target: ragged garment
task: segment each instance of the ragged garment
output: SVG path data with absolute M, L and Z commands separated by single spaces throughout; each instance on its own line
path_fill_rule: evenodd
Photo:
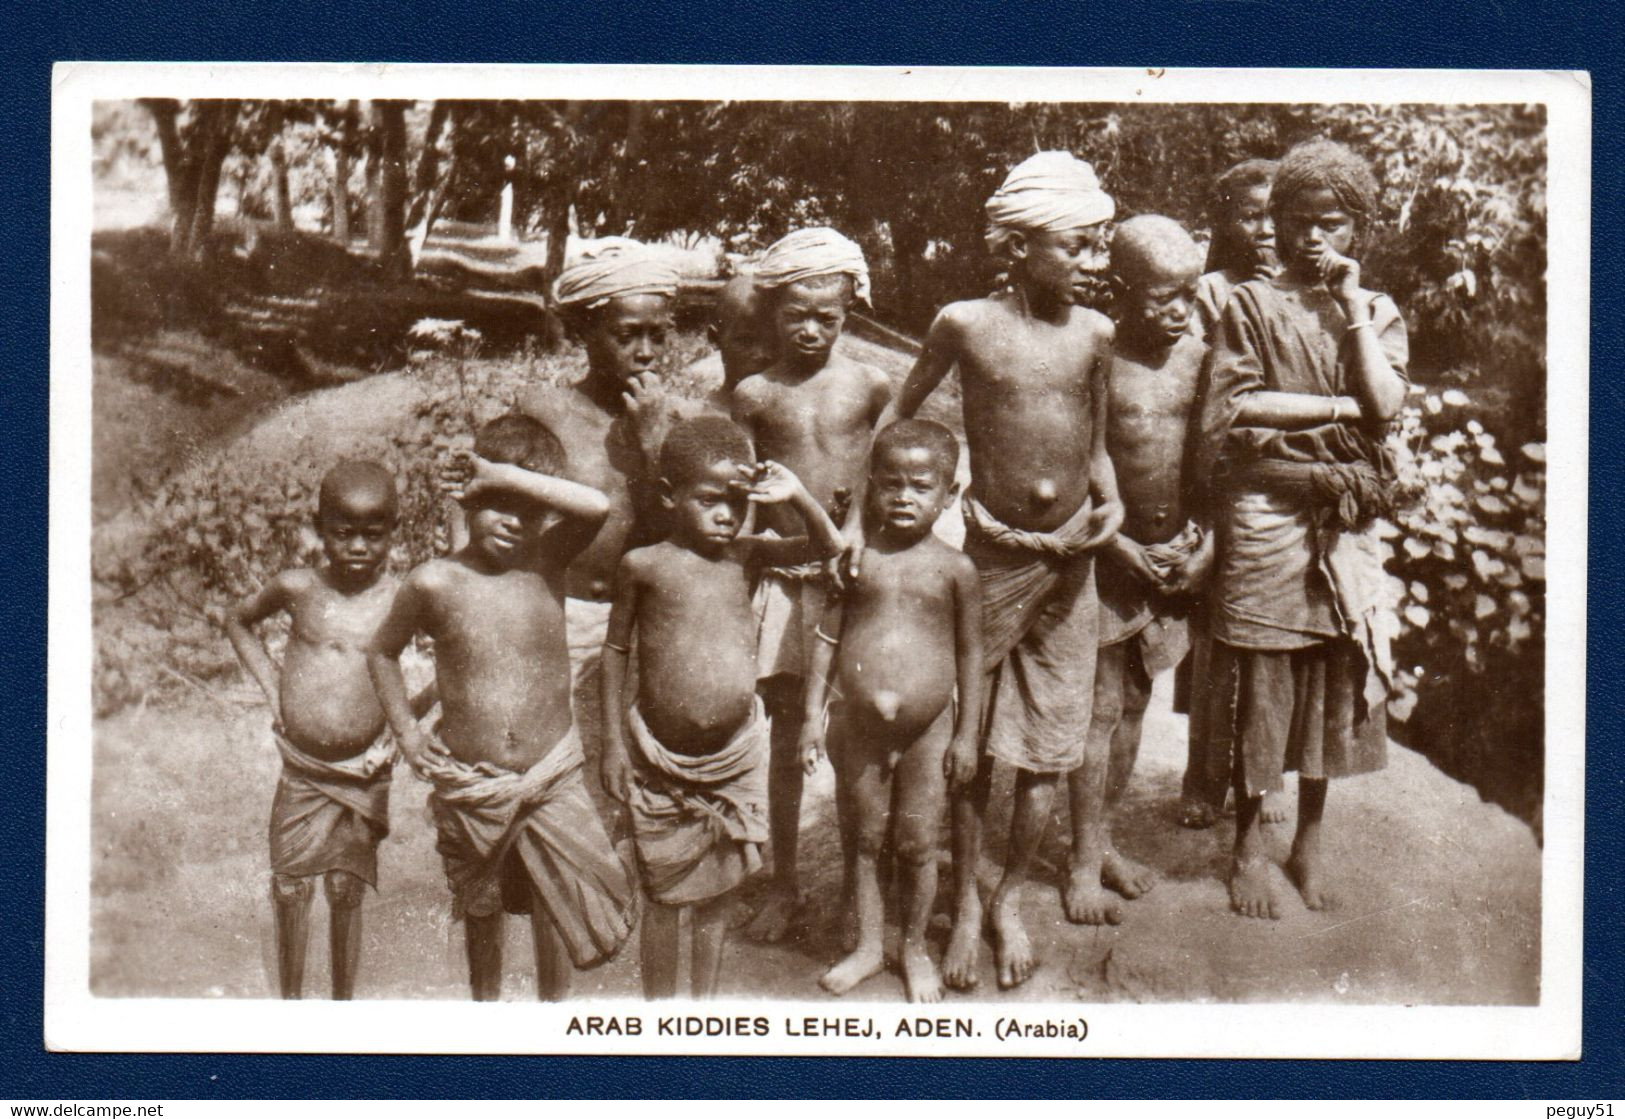
M 1100 646 L 1105 647 L 1132 639 L 1138 643 L 1141 662 L 1150 678 L 1178 664 L 1192 647 L 1188 617 L 1191 606 L 1190 598 L 1174 599 L 1156 592 L 1135 575 L 1105 555 L 1096 566 L 1097 586 L 1101 607 Z M 1165 574 L 1194 556 L 1203 546 L 1204 534 L 1198 526 L 1189 522 L 1173 540 L 1144 547 L 1148 562 L 1159 575 Z
M 962 501 L 966 525 L 965 552 L 977 566 L 983 598 L 983 650 L 990 677 L 982 730 L 987 752 L 1029 773 L 1067 773 L 1081 764 L 1091 716 L 1101 614 L 1095 584 L 1093 552 L 1082 548 L 1089 535 L 1092 504 L 1086 501 L 1067 522 L 1049 533 L 1010 528 L 999 521 L 969 492 Z
M 709 755 L 691 756 L 670 751 L 654 737 L 635 705 L 627 716 L 635 778 L 630 784 L 628 808 L 645 887 L 651 899 L 663 904 L 680 905 L 709 900 L 731 891 L 762 866 L 761 847 L 768 839 L 767 790 L 768 757 L 767 724 L 761 698 L 756 697 L 751 716 L 722 748 Z
M 271 869 L 275 874 L 300 877 L 343 870 L 375 886 L 377 877 L 377 846 L 388 833 L 388 800 L 396 749 L 392 738 L 383 737 L 362 753 L 341 762 L 328 762 L 305 753 L 278 731 L 272 732 L 284 762 L 272 806 L 269 830 Z
M 454 899 L 454 915 L 491 915 L 512 897 L 513 878 L 523 876 L 534 899 L 544 906 L 577 968 L 591 967 L 613 957 L 632 932 L 636 914 L 636 892 L 628 869 L 614 849 L 585 788 L 581 739 L 575 727 L 527 772 L 492 775 L 451 757 L 430 758 L 419 772 L 435 786 L 428 798 L 437 828 L 437 845 Z

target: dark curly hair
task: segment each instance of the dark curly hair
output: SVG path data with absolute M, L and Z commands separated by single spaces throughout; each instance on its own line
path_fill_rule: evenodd
M 1380 187 L 1367 162 L 1345 145 L 1324 138 L 1299 143 L 1289 150 L 1279 165 L 1270 195 L 1270 210 L 1277 217 L 1294 197 L 1316 190 L 1330 190 L 1342 208 L 1355 218 L 1363 229 L 1377 216 Z
M 744 430 L 730 419 L 715 414 L 678 419 L 668 431 L 660 450 L 659 461 L 661 477 L 670 485 L 677 486 L 699 479 L 716 462 L 727 461 L 748 464 L 755 461 L 750 439 Z
M 871 462 L 877 461 L 883 453 L 894 448 L 923 448 L 931 452 L 933 461 L 950 481 L 955 475 L 959 457 L 959 441 L 948 428 L 938 422 L 916 418 L 897 420 L 883 429 L 876 436 L 872 447 Z
M 475 435 L 474 452 L 489 462 L 513 464 L 534 472 L 557 476 L 563 473 L 567 465 L 567 456 L 561 443 L 551 429 L 534 417 L 518 412 L 509 412 L 483 425 Z

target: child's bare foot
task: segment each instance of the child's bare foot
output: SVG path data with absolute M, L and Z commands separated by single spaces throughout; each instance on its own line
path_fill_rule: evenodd
M 1073 864 L 1063 891 L 1063 905 L 1068 920 L 1074 923 L 1088 925 L 1119 924 L 1121 920 L 1121 909 L 1116 899 L 1102 887 L 1103 870 L 1087 863 Z
M 880 972 L 884 965 L 884 955 L 881 947 L 878 943 L 870 947 L 863 947 L 841 960 L 820 979 L 820 986 L 832 994 L 843 995 L 865 980 Z
M 906 945 L 901 952 L 901 968 L 908 1001 L 916 1003 L 936 1003 L 941 1001 L 944 993 L 941 977 L 936 966 L 930 958 L 922 944 Z
M 960 902 L 943 960 L 942 977 L 948 986 L 957 990 L 973 989 L 979 982 L 977 967 L 982 932 L 983 916 L 981 901 L 975 890 L 969 890 L 969 897 Z
M 1007 891 L 993 898 L 991 919 L 999 986 L 1005 989 L 1017 986 L 1028 980 L 1036 969 L 1038 962 L 1019 914 L 1019 896 L 1013 891 Z
M 747 927 L 747 936 L 761 943 L 777 943 L 785 937 L 798 918 L 804 899 L 797 891 L 774 885 L 771 889 L 767 900 Z
M 1150 891 L 1156 884 L 1158 877 L 1152 869 L 1127 858 L 1113 848 L 1108 851 L 1103 861 L 1100 876 L 1101 883 L 1126 899 L 1135 899 Z
M 1262 795 L 1261 802 L 1260 817 L 1263 823 L 1269 825 L 1276 825 L 1284 823 L 1289 819 L 1289 810 L 1282 802 L 1282 794 L 1277 793 Z
M 1220 811 L 1207 801 L 1192 797 L 1182 803 L 1178 820 L 1179 825 L 1188 829 L 1199 830 L 1213 827 L 1219 819 Z
M 1273 920 L 1279 918 L 1279 909 L 1272 882 L 1270 861 L 1262 858 L 1242 859 L 1233 862 L 1229 883 L 1232 910 L 1243 916 Z
M 1335 904 L 1335 898 L 1325 887 L 1321 874 L 1321 862 L 1318 842 L 1300 842 L 1295 844 L 1285 868 L 1289 876 L 1298 889 L 1307 909 L 1318 911 L 1333 908 Z

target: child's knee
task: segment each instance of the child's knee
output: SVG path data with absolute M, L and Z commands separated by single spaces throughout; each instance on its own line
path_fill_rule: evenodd
M 857 822 L 855 841 L 857 850 L 861 855 L 877 859 L 885 844 L 887 831 L 887 822 L 883 813 L 877 813 L 878 818 L 863 818 Z
M 1091 718 L 1094 726 L 1102 731 L 1111 731 L 1122 721 L 1126 708 L 1122 686 L 1108 688 L 1097 688 L 1094 694 Z
M 327 872 L 324 879 L 325 894 L 331 908 L 352 908 L 361 904 L 367 884 L 354 874 L 340 870 Z
M 900 865 L 911 868 L 917 868 L 925 865 L 936 857 L 937 839 L 935 827 L 928 828 L 917 822 L 905 819 L 897 830 L 895 850 L 895 858 Z
M 313 883 L 309 878 L 276 873 L 271 876 L 271 895 L 274 902 L 285 905 L 308 903 L 313 895 Z

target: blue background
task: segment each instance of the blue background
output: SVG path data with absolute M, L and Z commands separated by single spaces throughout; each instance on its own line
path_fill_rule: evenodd
M 0 409 L 0 455 L 11 529 L 3 554 L 8 583 L 0 597 L 0 675 L 7 699 L 0 786 L 0 993 L 0 1098 L 45 1099 L 406 1096 L 547 1097 L 646 1095 L 949 1096 L 1523 1097 L 1555 1102 L 1621 1098 L 1625 1076 L 1621 1050 L 1621 763 L 1622 660 L 1609 646 L 1622 627 L 1618 552 L 1625 442 L 1612 424 L 1621 346 L 1618 284 L 1621 159 L 1619 59 L 1625 51 L 1619 14 L 1603 4 L 1386 0 L 1319 4 L 1273 0 L 1166 0 L 1138 5 L 1090 0 L 912 3 L 894 10 L 829 2 L 522 4 L 341 3 L 150 0 L 109 10 L 71 1 L 27 13 L 7 3 L 0 51 L 6 171 L 0 182 L 0 227 L 5 233 L 0 298 L 6 401 Z M 50 65 L 63 60 L 245 60 L 1433 67 L 1587 69 L 1594 77 L 1593 274 L 1599 314 L 1593 322 L 1586 866 L 1585 1059 L 1577 1064 L 1035 1060 L 948 1061 L 577 1058 L 422 1058 L 263 1056 L 94 1056 L 45 1053 L 41 1039 L 43 945 Z

